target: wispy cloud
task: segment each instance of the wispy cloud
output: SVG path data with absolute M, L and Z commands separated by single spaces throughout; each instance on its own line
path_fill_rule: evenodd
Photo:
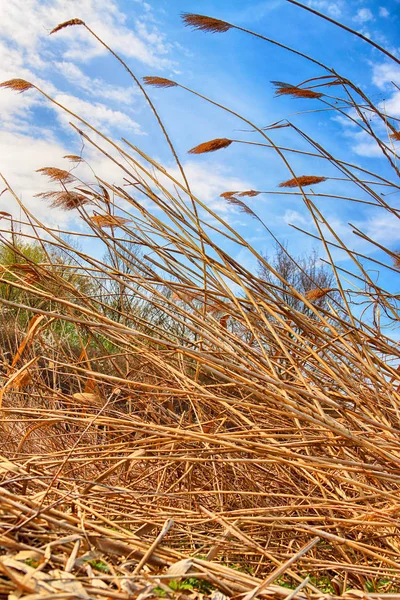
M 374 20 L 374 17 L 372 11 L 368 8 L 363 7 L 365 8 L 360 8 L 354 16 L 353 19 L 356 23 L 363 24 Z
M 342 16 L 342 11 L 343 3 L 341 0 L 337 1 L 325 0 L 308 0 L 307 4 L 312 8 L 319 11 L 324 13 L 333 18 L 337 19 Z

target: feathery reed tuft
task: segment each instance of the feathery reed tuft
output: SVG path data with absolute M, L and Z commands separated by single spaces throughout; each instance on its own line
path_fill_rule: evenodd
M 64 183 L 69 183 L 75 180 L 74 176 L 71 175 L 68 171 L 61 169 L 53 167 L 45 167 L 35 171 L 41 173 L 49 177 L 50 181 L 58 181 Z
M 16 91 L 23 92 L 34 87 L 31 83 L 23 79 L 12 79 L 4 82 L 0 83 L 0 87 L 11 89 Z
M 394 141 L 400 141 L 400 131 L 395 131 L 394 133 L 390 134 L 391 139 Z
M 83 161 L 82 157 L 81 157 L 77 155 L 66 155 L 62 158 L 70 160 L 72 162 L 81 162 Z
M 393 257 L 393 263 L 395 267 L 400 268 L 400 251 L 396 252 L 395 253 L 395 257 Z
M 206 16 L 197 14 L 183 13 L 182 15 L 182 19 L 185 25 L 197 30 L 214 33 L 223 33 L 227 31 L 233 27 L 233 25 L 221 20 Z
M 261 192 L 253 190 L 247 190 L 249 191 L 245 191 L 238 193 L 238 196 L 243 197 L 254 197 L 258 196 Z
M 317 288 L 307 291 L 305 295 L 308 300 L 314 301 L 318 300 L 324 297 L 325 295 L 334 290 L 331 288 Z
M 237 195 L 240 192 L 234 191 L 227 191 L 220 194 L 220 197 L 227 199 L 232 197 L 233 196 Z
M 189 154 L 201 154 L 215 151 L 226 148 L 232 143 L 232 140 L 225 138 L 218 138 L 205 142 L 189 150 Z
M 163 88 L 174 87 L 178 85 L 177 83 L 173 81 L 166 78 L 153 76 L 146 76 L 142 78 L 145 85 L 150 85 L 154 87 L 161 88 Z
M 53 29 L 50 33 L 51 34 L 55 33 L 63 29 L 71 26 L 80 25 L 85 25 L 85 22 L 80 19 L 76 18 L 69 20 L 59 24 L 54 28 Z
M 51 208 L 58 208 L 69 211 L 70 210 L 76 209 L 90 202 L 88 198 L 83 195 L 76 192 L 70 191 L 54 191 L 50 192 L 45 192 L 35 195 L 44 199 L 51 199 Z
M 243 201 L 233 196 L 226 198 L 228 204 L 235 206 L 239 208 L 241 212 L 243 212 L 252 216 L 255 216 L 254 212 L 250 209 L 250 207 L 246 205 Z
M 117 227 L 129 222 L 131 220 L 120 217 L 112 215 L 94 215 L 89 218 L 97 226 L 101 228 L 108 227 Z
M 316 99 L 320 98 L 325 95 L 323 93 L 308 89 L 300 88 L 291 84 L 289 84 L 277 81 L 272 81 L 272 84 L 276 86 L 276 96 L 289 95 L 295 98 L 307 98 Z
M 307 175 L 303 175 L 283 182 L 279 184 L 279 187 L 288 187 L 286 188 L 303 187 L 313 185 L 326 181 L 327 179 L 326 177 L 318 176 Z

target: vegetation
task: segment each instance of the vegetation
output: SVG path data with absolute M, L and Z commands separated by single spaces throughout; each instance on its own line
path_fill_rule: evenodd
M 239 124 L 250 126 L 263 152 L 276 152 L 287 169 L 287 180 L 275 182 L 280 193 L 292 190 L 306 207 L 327 266 L 317 267 L 317 257 L 292 259 L 281 244 L 276 257 L 263 256 L 192 191 L 179 158 L 145 88 L 124 62 L 114 54 L 135 80 L 158 119 L 182 175 L 179 180 L 135 146 L 111 140 L 66 107 L 61 107 L 78 125 L 70 125 L 86 147 L 93 145 L 121 170 L 121 182 L 110 183 L 97 174 L 95 183 L 82 183 L 76 169 L 45 167 L 40 171 L 54 183 L 54 191 L 42 194 L 42 201 L 73 212 L 86 229 L 88 244 L 80 246 L 32 216 L 3 176 L 4 184 L 24 215 L 20 223 L 11 220 L 2 237 L 0 299 L 4 316 L 19 331 L 3 362 L 3 385 L 0 391 L 1 420 L 0 499 L 0 593 L 34 597 L 140 597 L 214 594 L 298 598 L 322 598 L 334 594 L 348 597 L 398 591 L 400 584 L 399 547 L 400 405 L 398 368 L 400 351 L 388 328 L 399 323 L 398 296 L 372 279 L 370 267 L 399 276 L 399 254 L 356 230 L 372 251 L 362 255 L 347 247 L 320 209 L 318 190 L 339 178 L 349 191 L 345 198 L 327 186 L 329 197 L 367 205 L 396 221 L 400 212 L 388 202 L 399 189 L 396 142 L 400 139 L 398 119 L 387 114 L 356 85 L 316 59 L 301 55 L 315 66 L 315 78 L 303 83 L 276 82 L 277 93 L 338 112 L 378 145 L 388 170 L 374 173 L 328 153 L 311 132 L 302 131 L 289 120 L 284 125 L 293 136 L 293 148 L 283 150 L 273 138 L 277 124 L 264 128 L 237 114 Z M 220 190 L 226 202 L 271 233 L 253 208 L 252 197 L 277 192 Z M 243 35 L 256 35 L 229 23 L 201 15 L 184 15 L 185 24 L 199 30 L 223 34 L 236 27 Z M 190 151 L 196 155 L 250 142 L 218 138 L 203 142 Z M 145 84 L 191 94 L 197 92 L 166 78 L 146 77 Z M 31 89 L 53 103 L 46 91 L 20 78 L 0 84 L 16 91 Z M 259 265 L 259 275 L 249 272 L 233 255 L 246 251 Z M 300 173 L 295 159 L 306 159 L 318 156 L 319 172 Z M 75 18 L 54 28 L 80 27 L 105 45 L 83 21 Z M 94 237 L 104 247 L 103 258 L 83 251 Z M 334 261 L 338 249 L 353 265 L 351 271 Z M 237 249 L 229 254 L 221 242 L 222 237 Z M 74 168 L 83 159 L 70 154 Z M 399 61 L 375 44 L 389 60 Z M 16 224 L 26 233 L 15 237 Z M 299 151 L 298 139 L 310 147 Z

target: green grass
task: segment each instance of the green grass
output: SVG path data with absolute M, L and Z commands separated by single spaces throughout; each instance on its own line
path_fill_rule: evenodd
M 102 572 L 106 573 L 110 573 L 110 570 L 108 566 L 104 561 L 100 560 L 93 559 L 88 561 L 88 565 L 89 564 L 95 569 Z

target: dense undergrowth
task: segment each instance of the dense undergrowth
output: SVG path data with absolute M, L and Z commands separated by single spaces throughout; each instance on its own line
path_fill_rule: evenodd
M 362 256 L 347 247 L 330 225 L 318 203 L 318 191 L 328 180 L 325 165 L 349 186 L 347 202 L 370 203 L 396 221 L 400 211 L 387 201 L 388 192 L 399 192 L 396 141 L 400 140 L 399 124 L 356 85 L 314 59 L 315 80 L 276 84 L 277 92 L 337 111 L 376 142 L 392 172 L 391 179 L 330 155 L 309 132 L 301 131 L 289 121 L 264 129 L 237 114 L 238 121 L 250 126 L 257 141 L 277 153 L 287 168 L 287 181 L 275 181 L 280 191 L 294 191 L 307 208 L 333 277 L 333 287 L 312 287 L 304 295 L 292 285 L 232 227 L 194 195 L 163 124 L 159 122 L 182 173 L 178 180 L 136 147 L 111 140 L 63 106 L 75 123 L 76 134 L 120 167 L 120 182 L 109 183 L 98 173 L 95 185 L 79 179 L 84 157 L 68 155 L 65 170 L 46 166 L 41 170 L 54 184 L 54 191 L 43 194 L 43 201 L 73 212 L 86 224 L 88 248 L 93 235 L 104 244 L 104 258 L 83 252 L 73 239 L 41 223 L 21 202 L 3 174 L 4 184 L 24 215 L 20 234 L 3 232 L 0 291 L 3 364 L 0 433 L 1 446 L 0 535 L 2 581 L 0 593 L 52 597 L 194 594 L 261 595 L 287 597 L 307 595 L 398 592 L 400 585 L 399 547 L 400 413 L 398 346 L 383 326 L 399 321 L 397 295 L 376 283 L 365 263 L 399 276 L 398 255 L 357 231 L 370 245 L 370 253 Z M 270 232 L 252 208 L 251 199 L 265 192 L 259 190 L 221 190 L 221 197 Z M 248 272 L 221 244 L 221 236 L 255 256 L 270 279 Z M 185 23 L 194 28 L 222 34 L 235 26 L 209 17 L 185 14 Z M 190 151 L 194 154 L 216 151 L 238 142 L 224 138 L 206 141 Z M 274 142 L 274 130 L 285 125 L 293 134 L 293 149 L 283 149 Z M 296 169 L 296 157 L 319 157 L 320 170 L 305 175 Z M 46 92 L 19 78 L 0 85 L 20 91 L 31 89 L 55 102 Z M 198 93 L 166 78 L 146 77 L 147 86 L 184 88 L 181 93 Z M 338 248 L 352 266 L 351 271 L 335 263 Z M 78 19 L 57 26 L 53 32 L 71 26 L 90 28 Z M 129 70 L 155 112 L 146 87 Z M 2 222 L 17 226 L 16 220 L 2 212 Z M 296 140 L 308 143 L 309 150 L 296 150 Z

